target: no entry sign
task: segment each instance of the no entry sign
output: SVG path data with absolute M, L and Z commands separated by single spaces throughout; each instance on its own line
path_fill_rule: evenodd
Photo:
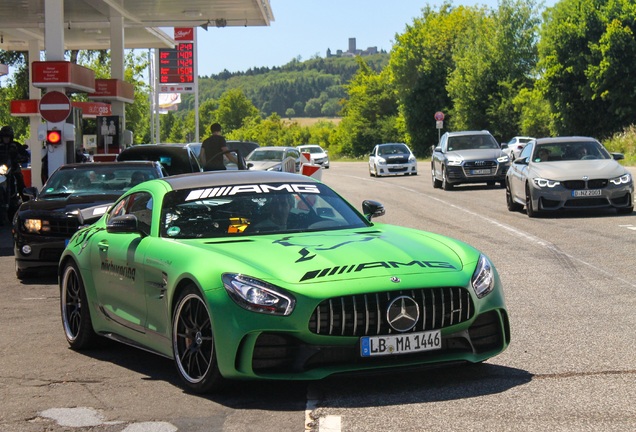
M 43 119 L 49 122 L 55 123 L 64 121 L 69 115 L 71 111 L 71 103 L 68 97 L 64 93 L 57 91 L 49 91 L 40 99 L 39 106 L 39 111 Z

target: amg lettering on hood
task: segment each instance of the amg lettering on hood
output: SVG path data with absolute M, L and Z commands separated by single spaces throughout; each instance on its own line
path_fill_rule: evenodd
M 329 276 L 338 275 L 345 273 L 358 272 L 375 268 L 381 268 L 394 269 L 414 266 L 418 266 L 422 268 L 433 268 L 456 269 L 453 265 L 447 262 L 433 261 L 419 261 L 415 260 L 407 263 L 402 263 L 394 261 L 390 261 L 386 262 L 382 261 L 356 264 L 351 265 L 337 266 L 329 268 L 314 270 L 306 272 L 300 280 L 302 282 L 307 280 Z
M 133 281 L 135 280 L 136 269 L 133 267 L 124 266 L 115 264 L 111 261 L 101 261 L 101 270 L 111 274 L 129 279 Z
M 190 201 L 194 200 L 214 197 L 229 196 L 240 194 L 268 194 L 266 193 L 285 191 L 291 193 L 308 193 L 319 194 L 320 191 L 316 184 L 280 184 L 276 185 L 260 184 L 254 184 L 252 185 L 221 186 L 212 188 L 192 190 L 184 201 Z

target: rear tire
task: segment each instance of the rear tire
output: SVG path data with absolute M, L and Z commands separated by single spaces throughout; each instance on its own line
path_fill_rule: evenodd
M 81 350 L 90 348 L 94 346 L 98 338 L 93 328 L 85 289 L 81 275 L 75 263 L 71 261 L 65 265 L 60 282 L 60 300 L 63 325 L 66 339 L 70 346 L 74 350 Z

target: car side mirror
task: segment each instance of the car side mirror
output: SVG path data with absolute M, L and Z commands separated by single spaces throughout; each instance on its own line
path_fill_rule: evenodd
M 623 160 L 625 158 L 623 153 L 611 153 L 612 156 L 614 160 Z
M 438 146 L 434 148 L 434 152 L 442 152 L 442 150 L 441 146 Z
M 509 147 L 507 143 L 501 143 L 501 149 L 508 149 Z
M 371 221 L 375 217 L 379 217 L 385 215 L 385 210 L 384 205 L 376 201 L 370 200 L 364 200 L 362 204 L 363 213 L 367 219 L 367 220 Z
M 116 216 L 111 218 L 108 222 L 106 227 L 108 233 L 141 233 L 141 232 L 138 226 L 138 221 L 136 216 L 132 214 L 125 214 L 127 215 Z
M 37 187 L 32 187 L 25 187 L 23 190 L 23 194 L 29 198 L 29 199 L 33 199 L 37 198 L 38 194 L 38 190 Z
M 523 165 L 528 165 L 529 161 L 529 158 L 525 157 L 526 158 L 518 158 L 513 161 L 514 164 Z

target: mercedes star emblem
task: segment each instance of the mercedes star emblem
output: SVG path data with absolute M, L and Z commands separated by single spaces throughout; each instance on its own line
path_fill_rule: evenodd
M 392 300 L 387 307 L 387 321 L 391 328 L 399 332 L 405 332 L 411 330 L 418 322 L 420 313 L 418 304 L 410 296 L 401 296 Z

